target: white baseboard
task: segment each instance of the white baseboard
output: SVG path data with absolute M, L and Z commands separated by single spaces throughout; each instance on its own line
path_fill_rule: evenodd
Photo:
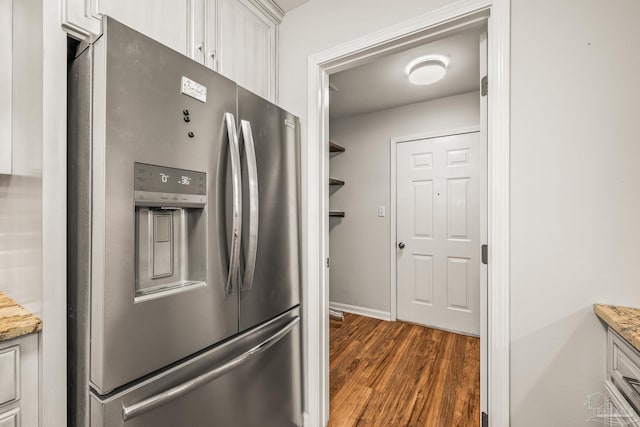
M 334 302 L 330 302 L 329 305 L 330 308 L 336 310 L 351 313 L 369 317 L 387 321 L 391 321 L 391 315 L 389 312 L 363 307 L 340 303 Z

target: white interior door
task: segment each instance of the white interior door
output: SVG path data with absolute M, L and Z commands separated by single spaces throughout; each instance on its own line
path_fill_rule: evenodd
M 480 335 L 480 274 L 481 252 L 480 234 L 481 226 L 481 205 L 482 145 L 479 131 L 440 137 L 419 139 L 397 144 L 396 166 L 397 218 L 397 317 L 402 320 L 473 335 Z

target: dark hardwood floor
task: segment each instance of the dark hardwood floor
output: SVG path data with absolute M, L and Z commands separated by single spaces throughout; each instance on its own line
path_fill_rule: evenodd
M 343 323 L 331 321 L 330 344 L 330 427 L 373 426 L 398 427 L 420 427 L 424 426 L 443 427 L 479 427 L 479 390 L 480 349 L 479 339 L 401 322 L 388 322 L 346 313 Z

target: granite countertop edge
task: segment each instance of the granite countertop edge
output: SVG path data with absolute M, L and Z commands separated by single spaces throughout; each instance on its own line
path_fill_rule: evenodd
M 0 291 L 0 342 L 6 341 L 30 334 L 38 332 L 42 330 L 43 324 L 42 320 L 27 310 L 4 293 Z
M 594 310 L 595 314 L 614 330 L 637 350 L 640 351 L 640 309 L 636 308 L 621 306 L 598 304 L 594 304 Z

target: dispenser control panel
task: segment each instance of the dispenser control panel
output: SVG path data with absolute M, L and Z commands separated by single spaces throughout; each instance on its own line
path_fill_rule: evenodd
M 206 187 L 206 173 L 141 163 L 134 163 L 134 196 L 136 204 L 155 206 L 163 205 L 172 206 L 204 206 L 207 200 Z

